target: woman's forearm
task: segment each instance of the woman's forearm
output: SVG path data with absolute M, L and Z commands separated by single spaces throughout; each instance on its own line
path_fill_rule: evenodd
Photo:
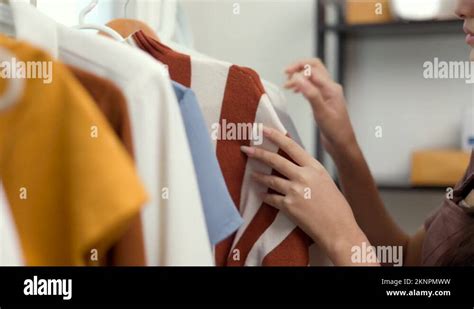
M 345 194 L 344 201 L 347 201 L 352 209 L 350 216 L 354 215 L 359 226 L 373 245 L 407 245 L 408 237 L 396 224 L 385 209 L 370 171 L 357 144 L 354 132 L 352 127 L 342 86 L 334 81 L 324 64 L 318 59 L 307 59 L 299 61 L 287 68 L 286 72 L 289 77 L 286 87 L 297 93 L 302 93 L 310 102 L 316 122 L 321 132 L 322 142 L 324 146 L 332 156 L 338 168 L 342 187 Z M 332 196 L 328 192 L 320 191 L 325 193 L 327 201 L 320 197 L 320 205 L 333 203 L 338 197 L 338 192 Z M 307 75 L 308 65 L 311 69 Z M 320 186 L 314 190 L 321 190 Z
M 344 237 L 339 239 L 335 238 L 331 242 L 326 249 L 328 256 L 335 266 L 381 266 L 378 262 L 365 259 L 354 259 L 355 249 L 362 251 L 362 248 L 367 248 L 371 246 L 371 245 L 366 236 L 355 223 L 354 227 L 347 231 L 346 232 Z M 362 255 L 367 253 L 361 253 Z
M 357 222 L 370 241 L 374 246 L 381 245 L 393 245 L 406 247 L 410 237 L 399 227 L 385 208 L 377 187 L 362 152 L 356 142 L 344 151 L 340 151 L 338 155 L 332 156 L 338 169 L 341 188 L 354 213 Z

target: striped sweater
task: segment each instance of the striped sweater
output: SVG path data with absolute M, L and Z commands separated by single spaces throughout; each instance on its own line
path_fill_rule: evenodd
M 217 157 L 229 191 L 245 222 L 236 233 L 216 246 L 215 251 L 216 265 L 221 266 L 307 266 L 309 262 L 308 251 L 311 240 L 282 213 L 263 202 L 259 193 L 269 190 L 251 179 L 252 172 L 256 171 L 267 174 L 276 173 L 266 166 L 254 160 L 249 160 L 240 150 L 241 145 L 256 145 L 248 136 L 244 138 L 226 139 L 213 139 Z M 206 123 L 211 134 L 217 123 L 223 126 L 227 124 L 262 124 L 287 134 L 287 131 L 280 120 L 267 95 L 258 75 L 250 69 L 210 59 L 198 59 L 175 51 L 147 36 L 142 32 L 137 32 L 127 40 L 167 66 L 171 79 L 194 90 L 199 101 Z M 261 147 L 274 152 L 279 152 L 276 146 L 264 140 Z

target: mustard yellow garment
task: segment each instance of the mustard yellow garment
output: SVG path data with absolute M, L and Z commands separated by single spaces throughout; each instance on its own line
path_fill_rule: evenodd
M 97 248 L 100 259 L 121 236 L 132 218 L 137 215 L 146 200 L 146 194 L 133 166 L 133 162 L 92 100 L 61 63 L 53 61 L 53 83 L 45 85 L 41 79 L 27 79 L 23 98 L 14 106 L 0 112 L 0 173 L 20 237 L 27 265 L 37 266 L 92 265 L 95 252 Z M 48 55 L 28 44 L 0 36 L 0 46 L 11 51 L 19 61 L 52 61 Z M 0 89 L 5 89 L 6 80 L 0 79 Z

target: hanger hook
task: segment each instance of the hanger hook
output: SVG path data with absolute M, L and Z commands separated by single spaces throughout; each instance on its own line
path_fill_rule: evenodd
M 79 24 L 81 25 L 85 23 L 85 18 L 98 4 L 99 0 L 92 0 L 89 5 L 84 8 L 80 13 L 79 18 Z
M 130 2 L 130 0 L 126 0 L 124 7 L 124 18 L 127 18 L 127 12 L 128 6 Z

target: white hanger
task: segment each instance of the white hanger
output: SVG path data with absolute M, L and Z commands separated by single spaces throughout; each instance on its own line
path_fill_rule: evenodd
M 90 4 L 82 10 L 79 16 L 79 25 L 78 25 L 73 28 L 80 29 L 97 30 L 102 32 L 105 33 L 113 38 L 118 41 L 124 41 L 124 38 L 118 33 L 114 30 L 108 27 L 100 25 L 88 24 L 85 23 L 85 17 L 97 6 L 99 1 L 97 0 L 92 0 Z
M 25 83 L 24 79 L 20 78 L 13 78 L 9 79 L 7 78 L 8 83 L 7 88 L 1 96 L 0 99 L 0 111 L 5 109 L 16 103 L 21 97 L 23 93 L 25 87 Z M 11 62 L 14 57 L 9 51 L 4 48 L 0 47 L 0 62 Z
M 126 0 L 124 4 L 123 10 L 123 14 L 124 18 L 127 18 L 127 12 L 128 6 L 130 2 L 130 0 Z

